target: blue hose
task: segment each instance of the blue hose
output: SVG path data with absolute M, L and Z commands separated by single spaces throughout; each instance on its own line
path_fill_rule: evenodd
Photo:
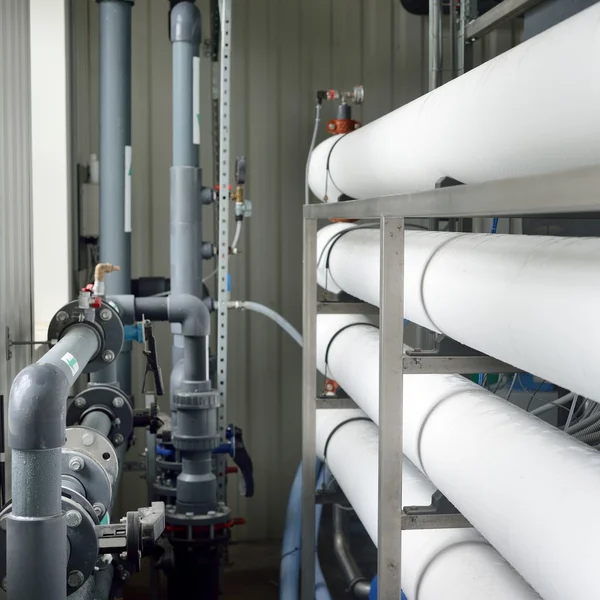
M 280 600 L 299 600 L 299 587 L 301 560 L 301 502 L 302 480 L 302 464 L 300 463 L 293 482 L 288 502 L 282 548 L 280 568 L 279 596 Z M 332 600 L 321 569 L 317 554 L 315 562 L 315 600 Z M 318 460 L 317 488 L 322 486 L 326 472 Z M 322 510 L 322 505 L 317 505 L 315 524 L 317 540 Z
M 490 233 L 495 234 L 497 231 L 498 224 L 499 220 L 498 218 L 493 218 L 492 223 L 491 229 Z
M 377 600 L 377 576 L 375 576 L 372 581 L 369 596 L 369 600 Z M 407 599 L 403 591 L 401 591 L 401 600 L 407 600 Z

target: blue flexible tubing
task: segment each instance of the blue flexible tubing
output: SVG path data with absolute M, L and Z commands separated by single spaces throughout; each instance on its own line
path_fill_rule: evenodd
M 280 569 L 279 596 L 280 600 L 299 600 L 299 587 L 301 560 L 301 501 L 302 479 L 302 464 L 300 463 L 293 482 L 287 506 L 285 527 L 282 545 L 282 551 Z M 330 595 L 320 565 L 317 553 L 315 565 L 315 600 L 332 600 Z M 317 488 L 322 486 L 326 472 L 318 460 Z M 322 505 L 317 505 L 316 510 L 316 516 L 315 523 L 317 539 L 322 509 Z

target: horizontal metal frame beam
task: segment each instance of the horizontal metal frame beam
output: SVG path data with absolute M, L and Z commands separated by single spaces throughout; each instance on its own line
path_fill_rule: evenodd
M 353 400 L 349 398 L 323 397 L 318 397 L 316 400 L 317 409 L 356 409 L 360 408 Z
M 594 166 L 556 173 L 434 189 L 420 192 L 393 195 L 369 199 L 304 205 L 304 218 L 313 220 L 338 218 L 365 219 L 378 219 L 382 217 L 433 218 L 450 217 L 507 217 L 548 215 L 566 213 L 585 213 L 600 211 L 600 166 Z
M 371 304 L 359 302 L 348 302 L 326 301 L 324 302 L 317 302 L 317 314 L 350 314 L 371 315 L 375 315 L 379 313 L 379 308 Z
M 442 514 L 420 515 L 407 515 L 403 510 L 402 515 L 402 530 L 446 529 L 469 528 L 473 527 L 469 521 L 461 514 Z
M 509 364 L 485 355 L 477 356 L 417 356 L 405 355 L 403 359 L 403 369 L 405 374 L 456 374 L 491 373 L 513 373 L 520 372 L 520 370 Z
M 466 25 L 465 34 L 467 42 L 477 39 L 489 33 L 503 24 L 519 16 L 528 10 L 541 3 L 544 0 L 505 0 L 481 16 Z

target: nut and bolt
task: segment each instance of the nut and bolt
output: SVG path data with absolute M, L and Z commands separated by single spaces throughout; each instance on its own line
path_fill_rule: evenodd
M 64 311 L 60 311 L 56 316 L 57 321 L 61 323 L 64 323 L 69 317 L 68 313 Z
M 108 363 L 111 362 L 115 359 L 115 355 L 114 352 L 110 350 L 107 350 L 103 352 L 102 357 L 103 361 Z
M 187 517 L 193 517 L 194 515 L 194 513 L 192 512 L 186 512 L 185 515 Z
M 85 398 L 81 397 L 77 397 L 74 401 L 74 403 L 75 407 L 79 408 L 83 408 L 86 406 L 86 402 Z
M 102 309 L 100 312 L 100 316 L 101 320 L 106 321 L 110 320 L 112 318 L 112 314 L 110 310 L 108 309 Z
M 100 518 L 105 512 L 105 508 L 103 504 L 101 503 L 95 503 L 93 506 L 94 511 L 96 515 Z
M 85 464 L 84 460 L 80 457 L 72 457 L 69 462 L 69 469 L 75 472 L 81 471 L 84 468 Z
M 217 512 L 215 511 L 208 511 L 207 514 L 209 517 L 215 517 L 217 514 Z
M 73 588 L 78 588 L 82 586 L 85 580 L 84 576 L 82 572 L 77 570 L 74 570 L 68 573 L 68 585 Z
M 124 439 L 123 435 L 119 433 L 113 436 L 113 440 L 114 444 L 119 445 L 123 443 Z
M 92 433 L 85 433 L 82 437 L 82 442 L 84 446 L 90 446 L 94 443 L 95 439 L 95 435 Z
M 3 517 L 0 521 L 0 529 L 6 531 L 7 527 L 7 517 Z
M 5 577 L 3 577 L 1 581 L 0 586 L 4 591 L 7 591 L 7 578 Z
M 116 408 L 120 408 L 123 407 L 124 403 L 124 402 L 123 398 L 119 397 L 115 397 L 112 401 L 112 406 Z
M 78 511 L 74 510 L 69 510 L 66 514 L 66 518 L 67 526 L 71 528 L 78 528 L 82 521 L 82 516 Z

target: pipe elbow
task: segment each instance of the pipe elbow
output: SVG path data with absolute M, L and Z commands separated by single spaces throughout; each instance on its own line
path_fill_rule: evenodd
M 168 304 L 169 321 L 182 324 L 182 334 L 186 337 L 204 337 L 210 335 L 210 312 L 204 301 L 190 294 L 178 294 L 169 296 Z
M 201 14 L 197 6 L 191 2 L 185 2 L 179 3 L 172 8 L 170 18 L 170 36 L 171 42 L 187 42 L 198 46 L 201 42 L 202 34 Z
M 66 376 L 56 367 L 50 364 L 33 364 L 22 370 L 14 380 L 9 394 L 8 415 L 8 439 L 10 448 L 18 450 L 41 450 L 62 447 L 65 439 L 66 415 L 66 403 L 70 386 Z

